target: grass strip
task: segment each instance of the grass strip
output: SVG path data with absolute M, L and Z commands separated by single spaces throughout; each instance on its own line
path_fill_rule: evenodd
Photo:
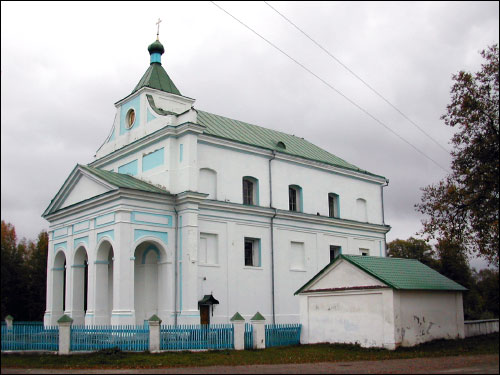
M 186 352 L 166 352 L 153 354 L 148 352 L 125 352 L 115 349 L 109 349 L 91 353 L 62 356 L 51 354 L 1 353 L 1 368 L 8 368 L 115 368 L 156 368 L 206 366 L 218 365 L 223 366 L 266 364 L 278 364 L 324 362 L 397 359 L 427 357 L 433 357 L 486 354 L 499 354 L 499 333 L 493 334 L 454 340 L 437 340 L 409 348 L 400 347 L 394 351 L 362 348 L 358 345 L 340 344 L 318 344 L 268 348 L 264 350 L 251 350 L 237 351 L 231 350 Z

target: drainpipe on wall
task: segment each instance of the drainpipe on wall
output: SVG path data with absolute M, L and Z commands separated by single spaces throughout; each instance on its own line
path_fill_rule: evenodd
M 277 214 L 277 209 L 273 207 L 272 194 L 272 178 L 271 165 L 271 161 L 275 159 L 276 155 L 274 149 L 272 152 L 273 156 L 269 161 L 269 176 L 270 198 L 270 208 L 274 208 L 275 212 L 271 220 L 270 226 L 271 234 L 271 281 L 272 303 L 272 323 L 275 324 L 275 291 L 274 268 L 274 219 Z
M 175 217 L 175 258 L 174 262 L 175 276 L 174 297 L 174 323 L 176 327 L 177 325 L 178 315 L 177 300 L 178 278 L 178 213 L 174 205 Z
M 385 184 L 381 185 L 381 193 L 382 211 L 382 222 L 385 226 L 385 217 L 384 210 L 385 212 L 384 205 L 384 201 L 383 188 L 388 186 L 389 182 L 389 180 L 386 180 Z M 384 250 L 385 248 L 384 257 L 386 254 L 387 248 L 386 233 L 384 233 Z

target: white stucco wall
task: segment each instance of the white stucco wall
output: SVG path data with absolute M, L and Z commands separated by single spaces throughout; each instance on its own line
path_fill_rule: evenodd
M 396 342 L 403 346 L 413 346 L 428 341 L 442 338 L 449 339 L 464 338 L 464 326 L 462 292 L 444 291 L 394 291 L 394 304 L 395 308 L 394 313 L 396 317 Z

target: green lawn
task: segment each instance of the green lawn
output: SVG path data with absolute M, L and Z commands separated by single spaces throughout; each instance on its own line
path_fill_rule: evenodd
M 231 350 L 196 352 L 168 352 L 155 354 L 145 353 L 128 353 L 112 350 L 86 354 L 75 354 L 67 356 L 61 356 L 50 354 L 1 354 L 1 368 L 7 367 L 30 368 L 135 368 L 178 367 L 224 365 L 228 366 L 237 365 L 294 363 L 375 360 L 405 358 L 484 354 L 499 354 L 499 333 L 482 336 L 478 336 L 460 340 L 439 340 L 410 348 L 398 348 L 395 352 L 382 349 L 364 349 L 354 345 L 328 344 L 323 344 L 268 348 L 264 350 L 255 350 L 235 351 Z

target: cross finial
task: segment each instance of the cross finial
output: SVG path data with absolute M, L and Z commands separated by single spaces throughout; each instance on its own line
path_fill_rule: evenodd
M 160 18 L 159 17 L 157 23 L 156 21 L 157 27 L 157 40 L 159 40 L 159 27 L 161 22 L 162 22 Z

